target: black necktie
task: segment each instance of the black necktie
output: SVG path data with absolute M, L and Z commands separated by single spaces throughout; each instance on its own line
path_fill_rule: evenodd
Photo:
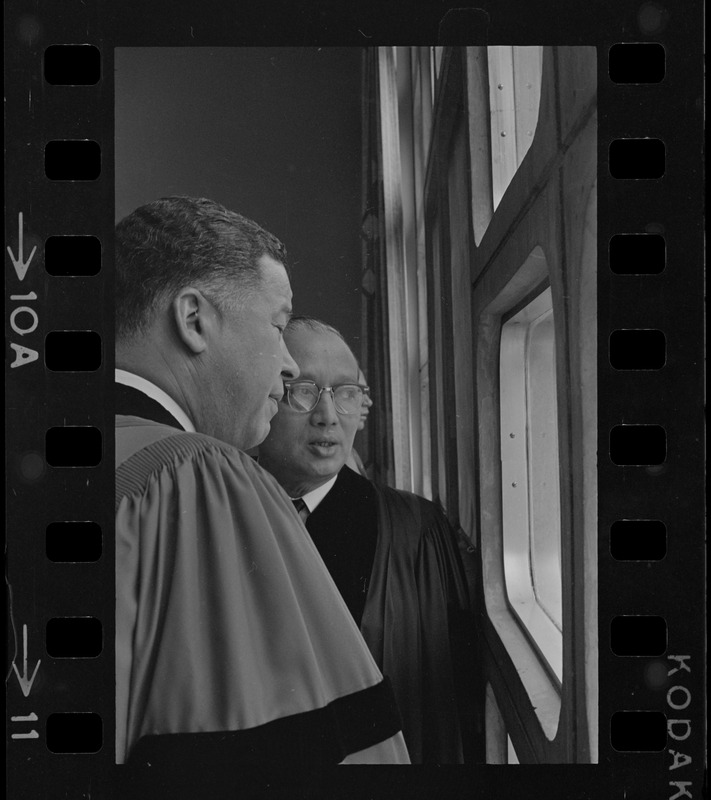
M 301 519 L 305 522 L 309 514 L 309 510 L 303 498 L 297 498 L 292 500 L 293 503 Z

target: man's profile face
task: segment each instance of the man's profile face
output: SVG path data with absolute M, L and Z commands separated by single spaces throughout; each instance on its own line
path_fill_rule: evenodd
M 260 443 L 268 433 L 272 417 L 276 414 L 283 391 L 283 372 L 290 377 L 298 375 L 298 370 L 284 343 L 283 330 L 290 317 L 292 292 L 284 266 L 265 254 L 259 261 L 261 284 L 237 310 L 224 312 L 216 339 L 212 342 L 206 357 L 209 361 L 206 373 L 210 383 L 204 386 L 204 411 L 209 415 L 207 432 L 242 449 L 248 449 Z
M 359 431 L 363 430 L 367 421 L 369 414 L 369 409 L 373 406 L 373 402 L 369 395 L 365 393 L 358 426 Z M 364 374 L 359 367 L 358 378 L 358 383 L 364 386 L 367 386 L 367 381 Z
M 301 413 L 294 410 L 284 401 L 279 404 L 279 412 L 272 422 L 271 431 L 259 450 L 260 464 L 270 471 L 292 497 L 300 496 L 318 487 L 337 474 L 343 466 L 351 450 L 360 419 L 360 413 L 346 415 L 336 412 L 331 392 L 322 392 L 318 404 L 311 412 Z M 287 331 L 286 343 L 300 369 L 300 380 L 312 380 L 319 387 L 358 382 L 358 366 L 355 358 L 345 342 L 334 334 L 317 332 L 305 327 Z

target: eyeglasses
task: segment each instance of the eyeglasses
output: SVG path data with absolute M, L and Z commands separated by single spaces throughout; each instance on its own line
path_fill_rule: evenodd
M 333 399 L 335 408 L 338 413 L 345 415 L 360 414 L 365 397 L 369 394 L 369 387 L 358 384 L 341 384 L 329 387 L 318 387 L 313 381 L 298 381 L 294 382 L 284 382 L 285 392 L 285 398 L 290 408 L 299 413 L 308 413 L 314 410 L 319 403 L 322 392 L 329 391 Z

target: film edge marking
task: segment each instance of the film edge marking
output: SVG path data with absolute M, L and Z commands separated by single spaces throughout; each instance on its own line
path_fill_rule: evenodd
M 684 684 L 677 683 L 667 691 L 666 700 L 669 707 L 675 711 L 685 710 L 691 704 L 691 692 Z M 676 742 L 682 742 L 687 740 L 691 734 L 691 719 L 667 719 L 667 735 Z M 670 791 L 675 788 L 676 794 L 670 794 L 668 800 L 677 800 L 684 797 L 694 798 L 689 788 L 693 788 L 693 780 L 669 780 Z M 687 662 L 691 660 L 691 655 L 668 655 L 668 661 L 678 661 L 678 665 L 668 670 L 667 674 L 669 677 L 681 671 L 685 671 L 691 674 L 691 668 Z M 673 757 L 673 763 L 668 767 L 668 772 L 691 765 L 693 758 L 689 755 L 669 748 L 668 752 Z M 683 691 L 685 699 L 682 703 L 673 702 L 673 698 L 676 691 Z M 675 733 L 674 725 L 686 725 L 685 729 L 680 733 Z
M 25 261 L 24 254 L 23 212 L 18 212 L 18 230 L 17 257 L 9 244 L 6 248 L 19 281 L 24 281 L 37 249 L 36 244 Z M 36 311 L 28 305 L 21 305 L 14 308 L 10 314 L 10 325 L 13 332 L 21 337 L 33 333 L 39 325 L 39 319 Z M 39 356 L 38 351 L 21 344 L 10 342 L 10 346 L 15 352 L 14 361 L 10 364 L 11 369 L 26 365 L 37 360 Z M 37 295 L 34 291 L 24 295 L 16 294 L 9 295 L 12 301 L 37 301 Z M 21 314 L 27 314 L 32 318 L 28 327 L 21 327 L 17 321 L 17 317 Z

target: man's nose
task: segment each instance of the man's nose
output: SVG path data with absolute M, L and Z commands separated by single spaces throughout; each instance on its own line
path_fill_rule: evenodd
M 312 413 L 312 422 L 318 425 L 334 425 L 338 423 L 338 414 L 336 410 L 331 390 L 322 391 L 318 402 Z
M 299 377 L 300 370 L 297 364 L 291 355 L 284 341 L 282 339 L 282 361 L 281 376 L 282 380 L 293 380 Z

